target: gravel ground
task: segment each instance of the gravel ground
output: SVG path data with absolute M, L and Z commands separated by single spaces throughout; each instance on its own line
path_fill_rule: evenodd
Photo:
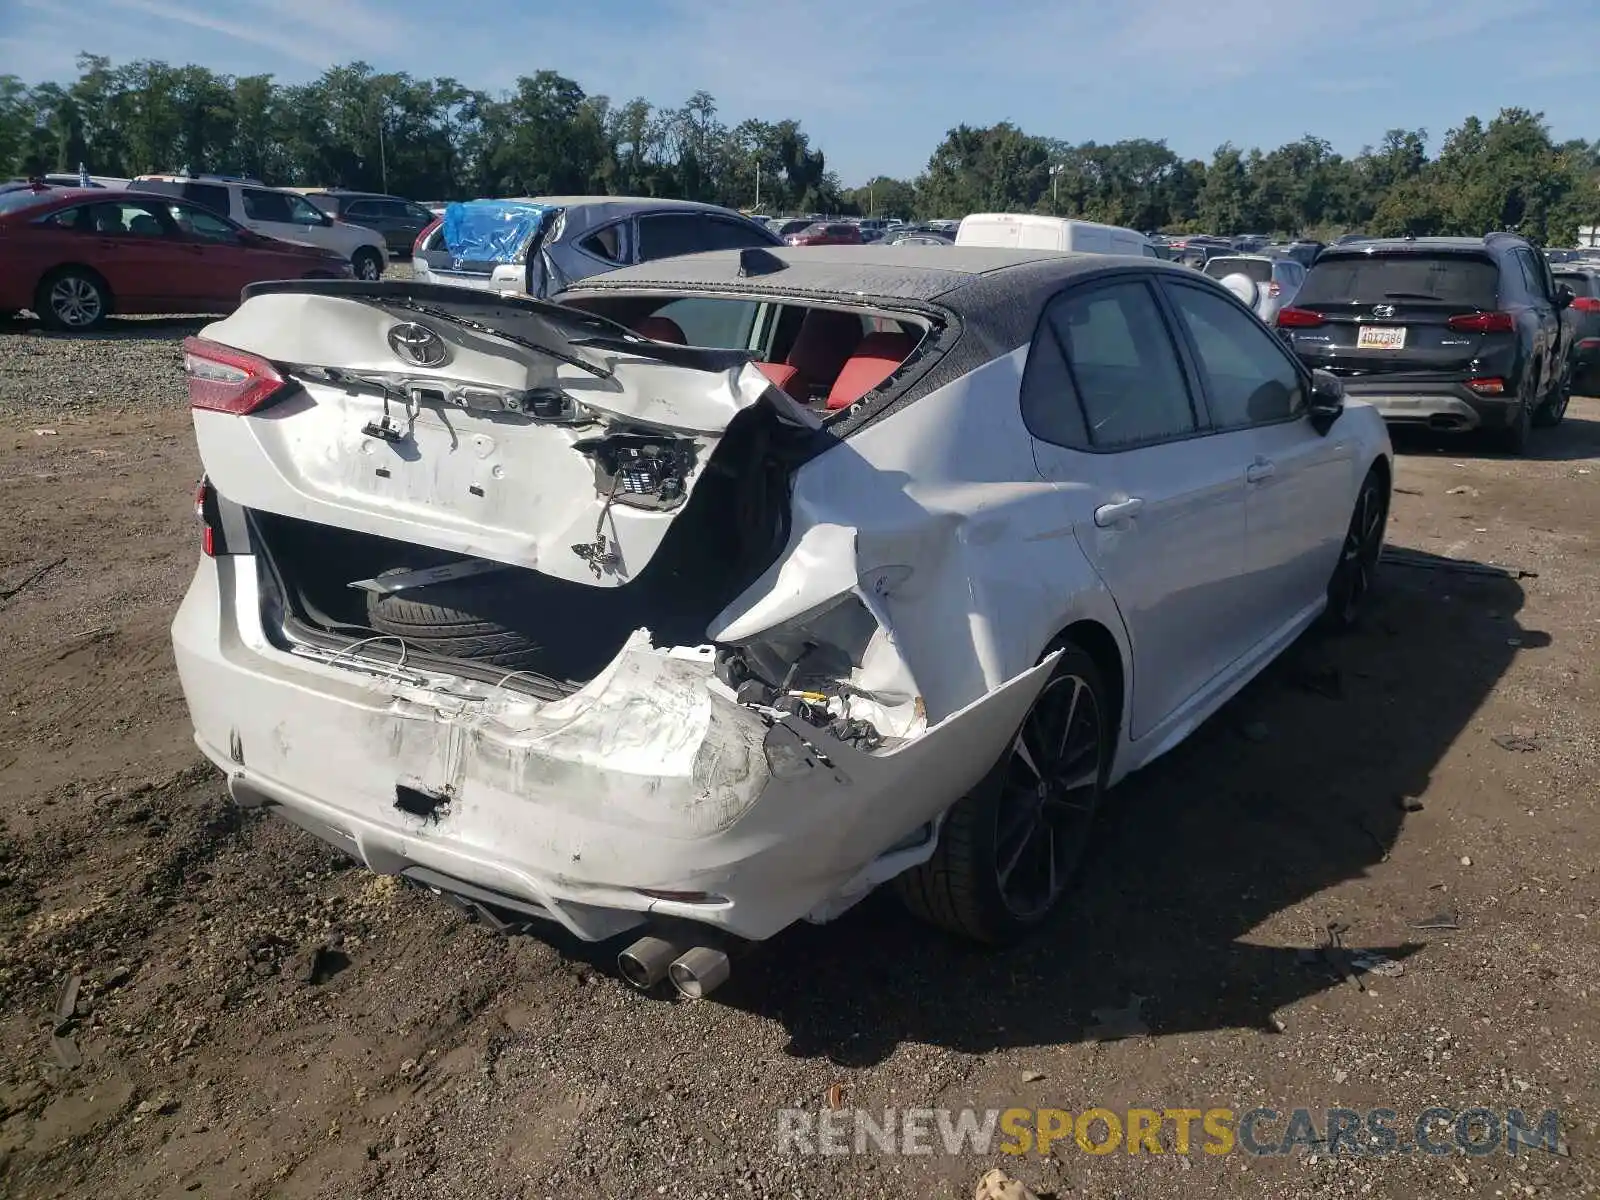
M 1392 541 L 1443 556 L 1511 563 L 1538 574 L 1516 580 L 1391 567 L 1364 630 L 1343 640 L 1307 639 L 1176 752 L 1120 788 L 1073 913 L 1029 945 L 985 955 L 932 935 L 877 897 L 830 927 L 793 929 L 749 955 L 712 1000 L 688 1005 L 632 994 L 615 979 L 611 948 L 492 933 L 427 894 L 360 871 L 286 824 L 234 809 L 192 747 L 166 635 L 197 551 L 189 498 L 197 474 L 175 343 L 201 321 L 119 321 L 94 338 L 0 330 L 0 460 L 9 536 L 0 540 L 0 790 L 11 797 L 0 825 L 0 1184 L 5 1196 L 542 1197 L 957 1197 L 996 1164 L 1055 1197 L 1575 1196 L 1593 1194 L 1600 1101 L 1600 827 L 1596 827 L 1600 401 L 1578 400 L 1563 428 L 1536 436 L 1530 459 L 1508 462 L 1467 441 L 1410 444 L 1400 459 Z M 821 1110 L 831 1098 L 851 1107 L 1390 1107 L 1407 1120 L 1429 1105 L 1560 1108 L 1567 1154 L 1372 1158 L 1112 1155 L 806 1156 L 778 1152 L 777 1109 Z M 1331 921 L 1403 965 L 1402 976 L 1341 983 L 1302 955 Z M 70 1019 L 52 1017 L 64 980 L 82 982 Z M 1442 912 L 1459 928 L 1417 930 Z M 1107 1030 L 1133 1008 L 1142 1026 Z

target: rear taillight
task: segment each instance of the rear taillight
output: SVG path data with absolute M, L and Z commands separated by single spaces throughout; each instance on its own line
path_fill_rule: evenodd
M 1461 332 L 1486 333 L 1506 333 L 1514 331 L 1514 319 L 1509 312 L 1483 312 L 1482 313 L 1460 314 L 1450 317 L 1446 323 L 1451 330 Z
M 1488 395 L 1500 395 L 1505 393 L 1505 382 L 1503 378 L 1495 377 L 1470 379 L 1468 386 L 1477 393 Z
M 195 513 L 202 526 L 202 551 L 205 556 L 212 557 L 227 553 L 220 525 L 216 491 L 207 477 L 202 477 L 195 490 Z
M 183 339 L 184 369 L 187 377 L 192 408 L 242 415 L 258 411 L 289 385 L 270 362 L 257 356 L 201 338 L 192 336 Z
M 1275 321 L 1280 328 L 1312 328 L 1326 323 L 1323 314 L 1308 310 L 1290 307 L 1280 310 Z
M 413 257 L 422 254 L 424 250 L 424 244 L 429 237 L 442 223 L 442 218 L 436 217 L 426 226 L 419 233 L 413 244 L 412 251 Z
M 1588 297 L 1577 297 L 1572 302 L 1571 307 L 1581 312 L 1592 313 L 1600 312 L 1600 298 Z

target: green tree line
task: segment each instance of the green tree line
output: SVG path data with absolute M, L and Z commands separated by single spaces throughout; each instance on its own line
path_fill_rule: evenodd
M 272 183 L 384 190 L 425 200 L 516 194 L 607 193 L 682 197 L 765 211 L 953 218 L 974 211 L 1029 211 L 1081 217 L 1141 229 L 1317 235 L 1356 230 L 1376 235 L 1478 234 L 1513 228 L 1546 244 L 1570 244 L 1581 225 L 1600 224 L 1600 142 L 1554 141 L 1541 114 L 1508 107 L 1486 122 L 1473 115 L 1445 135 L 1432 157 L 1426 130 L 1390 129 L 1379 143 L 1347 158 L 1313 135 L 1266 152 L 1223 143 L 1208 161 L 1182 158 L 1160 140 L 1073 143 L 1025 132 L 1011 124 L 951 129 L 916 179 L 878 178 L 846 192 L 797 119 L 721 121 L 715 99 L 702 90 L 674 109 L 637 97 L 619 105 L 555 71 L 540 70 L 499 95 L 472 89 L 451 78 L 419 79 L 357 62 L 331 68 L 315 81 L 297 85 L 145 60 L 115 66 L 107 57 L 84 54 L 75 81 L 28 86 L 14 76 L 0 76 L 0 175 L 72 171 L 83 161 L 97 174 L 124 176 L 183 168 L 253 175 Z

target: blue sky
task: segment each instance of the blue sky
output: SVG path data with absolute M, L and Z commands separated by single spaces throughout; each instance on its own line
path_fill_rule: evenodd
M 454 76 L 466 85 L 498 90 L 540 67 L 559 70 L 593 92 L 675 106 L 700 87 L 714 94 L 729 125 L 747 116 L 799 118 L 848 186 L 877 173 L 914 176 L 949 126 L 1012 120 L 1030 133 L 1104 142 L 1130 137 L 1164 139 L 1181 155 L 1207 158 L 1220 142 L 1271 147 L 1313 132 L 1350 154 L 1395 126 L 1427 128 L 1431 151 L 1462 117 L 1516 104 L 1545 113 L 1557 137 L 1600 137 L 1600 5 L 1590 0 L 1055 0 L 806 0 L 792 5 L 754 0 L 591 0 L 445 5 L 420 0 L 0 0 L 0 70 L 32 82 L 70 77 L 76 52 L 204 64 L 227 73 L 271 73 L 290 83 L 313 77 L 328 64 L 362 58 L 379 69 Z

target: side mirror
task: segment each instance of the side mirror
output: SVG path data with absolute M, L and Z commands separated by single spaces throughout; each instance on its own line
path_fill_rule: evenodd
M 1555 304 L 1558 310 L 1566 310 L 1576 298 L 1576 294 L 1570 286 L 1565 284 L 1561 284 L 1556 287 Z
M 1318 369 L 1313 371 L 1312 389 L 1308 415 L 1313 426 L 1319 434 L 1326 435 L 1342 413 L 1345 401 L 1342 383 L 1337 377 L 1326 371 Z

